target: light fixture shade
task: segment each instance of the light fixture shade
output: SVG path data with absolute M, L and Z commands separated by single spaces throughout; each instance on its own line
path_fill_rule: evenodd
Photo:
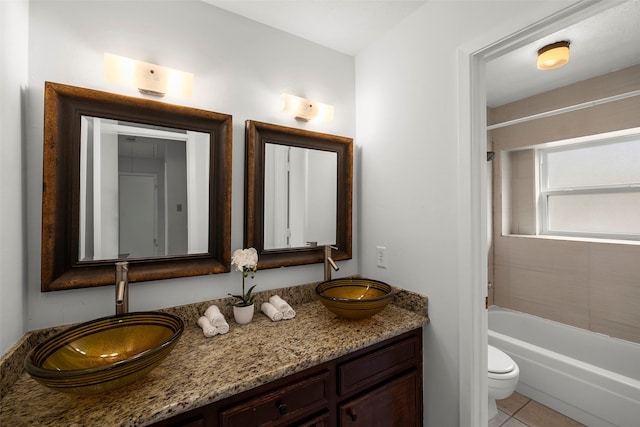
M 549 70 L 561 67 L 569 62 L 570 52 L 569 46 L 571 42 L 567 41 L 562 41 L 547 45 L 538 50 L 537 68 L 541 70 Z
M 123 84 L 135 87 L 142 93 L 155 96 L 174 95 L 184 97 L 191 97 L 193 89 L 193 74 L 169 68 L 108 53 L 104 53 L 104 71 L 106 80 L 113 83 Z
M 334 110 L 333 105 L 326 104 L 289 94 L 283 93 L 282 96 L 282 107 L 281 111 L 286 114 L 293 116 L 298 119 L 309 121 L 313 120 L 316 121 L 328 122 L 333 120 Z

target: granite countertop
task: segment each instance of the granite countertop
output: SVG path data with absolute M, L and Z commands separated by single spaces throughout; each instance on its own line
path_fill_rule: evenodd
M 10 368 L 9 356 L 3 356 L 3 376 L 13 374 L 16 380 L 4 387 L 0 411 L 0 426 L 82 426 L 86 425 L 115 426 L 143 426 L 208 404 L 303 370 L 422 326 L 428 323 L 426 297 L 405 291 L 399 291 L 390 305 L 380 313 L 368 319 L 353 321 L 338 318 L 312 297 L 313 284 L 261 293 L 256 303 L 278 292 L 297 312 L 295 319 L 273 322 L 260 312 L 256 312 L 253 322 L 246 325 L 236 325 L 228 308 L 222 305 L 225 300 L 217 300 L 162 310 L 173 312 L 185 319 L 185 331 L 171 354 L 154 370 L 140 381 L 110 393 L 91 396 L 77 396 L 53 391 L 39 384 L 25 372 L 9 372 L 20 367 Z M 220 307 L 230 326 L 228 334 L 206 338 L 196 323 L 198 317 L 213 302 Z M 28 347 L 53 332 L 35 331 L 40 338 L 29 336 L 17 350 L 28 351 Z M 24 358 L 20 355 L 17 359 L 20 363 Z

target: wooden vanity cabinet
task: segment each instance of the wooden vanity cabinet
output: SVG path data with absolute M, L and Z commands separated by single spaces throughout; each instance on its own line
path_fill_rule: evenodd
M 249 427 L 253 426 L 270 427 L 377 427 L 402 427 L 421 426 L 423 418 L 422 391 L 422 329 L 420 328 L 289 376 L 225 399 L 154 424 L 158 427 Z
M 362 427 L 381 426 L 416 427 L 422 425 L 421 411 L 418 410 L 422 402 L 417 400 L 422 398 L 419 388 L 421 384 L 421 378 L 418 378 L 417 372 L 414 370 L 353 400 L 339 406 L 339 418 L 338 425 L 342 427 Z

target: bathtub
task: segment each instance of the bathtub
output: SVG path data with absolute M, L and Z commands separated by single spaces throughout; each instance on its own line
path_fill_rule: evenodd
M 512 310 L 491 306 L 488 315 L 488 342 L 511 356 L 520 367 L 520 377 L 516 391 L 574 419 L 588 426 L 601 427 L 635 427 L 640 426 L 640 345 Z

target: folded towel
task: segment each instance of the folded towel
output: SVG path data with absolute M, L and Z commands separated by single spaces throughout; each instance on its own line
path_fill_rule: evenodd
M 261 311 L 268 317 L 273 321 L 279 321 L 283 319 L 283 313 L 276 309 L 276 307 L 272 305 L 272 304 L 268 302 L 264 302 L 261 306 Z
M 269 297 L 269 302 L 279 311 L 283 313 L 283 319 L 286 320 L 294 318 L 296 314 L 295 310 L 285 301 L 277 295 Z
M 219 309 L 216 305 L 212 305 L 205 311 L 204 315 L 209 321 L 213 326 L 217 327 L 221 325 L 227 324 L 227 323 L 224 317 L 221 313 Z
M 205 337 L 211 337 L 215 336 L 218 332 L 216 327 L 212 326 L 209 320 L 205 316 L 201 316 L 197 321 L 198 325 L 202 328 Z

